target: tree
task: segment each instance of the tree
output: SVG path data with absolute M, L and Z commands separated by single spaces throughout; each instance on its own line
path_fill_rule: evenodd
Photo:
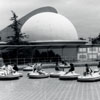
M 27 34 L 26 36 L 25 33 L 21 33 L 21 30 L 20 25 L 21 25 L 20 21 L 17 20 L 18 16 L 14 13 L 16 12 L 11 11 L 13 15 L 10 20 L 13 22 L 9 27 L 13 30 L 13 34 L 10 34 L 12 35 L 7 37 L 8 39 L 8 44 L 11 45 L 16 45 L 29 44 L 27 41 L 22 41 L 23 38 L 27 38 Z M 26 50 L 26 48 L 22 47 L 14 46 L 8 47 L 8 46 L 4 48 L 3 47 L 3 51 L 6 51 L 4 52 L 3 53 L 3 58 L 6 59 L 14 58 L 18 58 L 18 51 L 20 48 L 24 50 Z M 31 50 L 29 49 L 28 49 L 29 51 Z M 26 54 L 25 57 L 27 56 Z
M 93 44 L 100 44 L 100 32 L 97 37 L 93 38 L 91 38 L 92 45 Z
M 13 29 L 14 35 L 6 37 L 10 40 L 8 40 L 8 44 L 12 44 L 19 45 L 17 44 L 27 43 L 25 40 L 23 43 L 22 39 L 25 38 L 27 38 L 27 34 L 26 36 L 25 33 L 21 33 L 20 27 L 18 27 L 22 24 L 17 20 L 18 16 L 14 13 L 16 12 L 11 11 L 13 15 L 10 20 L 14 22 L 8 27 L 11 27 Z

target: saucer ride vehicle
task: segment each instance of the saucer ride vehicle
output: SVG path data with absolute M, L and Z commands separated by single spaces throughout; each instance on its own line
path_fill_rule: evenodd
M 33 71 L 27 74 L 28 77 L 32 79 L 37 79 L 48 78 L 50 75 L 44 71 L 40 70 L 42 71 L 36 72 L 38 71 L 33 72 Z
M 1 72 L 0 73 L 0 80 L 12 80 L 19 79 L 19 75 L 14 75 L 10 73 L 10 74 L 7 73 L 3 71 Z
M 95 74 L 93 71 L 93 73 L 81 76 L 78 77 L 77 81 L 82 82 L 93 82 L 100 81 L 100 73 L 99 72 L 95 72 Z
M 72 72 L 68 72 L 63 75 L 60 75 L 59 78 L 61 80 L 74 80 L 78 78 L 79 74 L 78 74 L 74 71 L 70 71 Z
M 19 79 L 19 76 L 15 75 L 0 75 L 0 80 L 12 80 Z
M 28 66 L 24 68 L 23 67 L 23 71 L 32 71 L 33 70 L 32 66 Z
M 60 63 L 58 64 L 60 68 L 69 68 L 70 66 L 70 64 L 68 63 L 64 64 Z
M 10 80 L 19 79 L 20 76 L 22 76 L 22 74 L 17 72 L 14 70 L 13 71 L 13 67 L 10 65 L 5 66 L 4 64 L 4 66 L 0 68 L 0 80 Z
M 66 73 L 63 71 L 59 71 L 55 72 L 51 72 L 50 74 L 50 77 L 55 78 L 59 78 L 60 75 L 64 75 Z

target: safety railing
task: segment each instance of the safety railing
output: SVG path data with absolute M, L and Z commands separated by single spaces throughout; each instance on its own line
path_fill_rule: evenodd
M 64 57 L 60 59 L 61 58 L 51 57 L 36 57 L 34 58 L 12 58 L 4 59 L 4 62 L 6 62 L 10 64 L 14 63 L 19 64 L 23 64 L 32 63 L 43 62 L 41 63 L 48 62 L 46 63 L 50 62 L 49 63 L 59 62 L 63 60 L 68 62 L 72 62 L 76 60 L 72 58 L 74 57 L 71 58 L 73 59 L 65 59 L 65 57 Z

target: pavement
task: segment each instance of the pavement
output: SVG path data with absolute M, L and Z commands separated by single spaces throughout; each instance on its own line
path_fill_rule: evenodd
M 7 81 L 0 81 L 0 100 L 100 100 L 100 81 L 96 82 L 90 82 L 84 83 L 86 82 L 80 83 L 82 82 L 77 82 L 77 80 L 62 81 L 57 78 L 53 78 L 37 79 L 29 79 L 27 76 L 27 75 L 28 72 L 19 71 L 23 73 L 23 77 L 17 80 Z M 85 68 L 83 67 L 77 67 L 75 68 L 77 73 L 82 74 L 84 72 Z M 54 69 L 52 68 L 50 69 L 44 69 L 46 72 L 51 73 L 49 72 L 54 72 Z M 65 69 L 66 72 L 69 69 Z M 95 68 L 94 66 L 93 69 Z

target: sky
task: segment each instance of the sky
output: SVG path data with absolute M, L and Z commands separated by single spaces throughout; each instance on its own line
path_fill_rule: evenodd
M 81 37 L 85 38 L 92 37 L 97 37 L 100 32 L 100 0 L 0 0 L 0 30 L 1 30 L 7 26 L 11 23 L 10 19 L 12 15 L 11 10 L 13 10 L 19 18 L 23 17 L 23 16 L 32 11 L 38 8 L 46 6 L 50 6 L 56 8 L 59 14 L 61 14 L 68 18 L 73 24 L 75 27 L 80 38 Z

